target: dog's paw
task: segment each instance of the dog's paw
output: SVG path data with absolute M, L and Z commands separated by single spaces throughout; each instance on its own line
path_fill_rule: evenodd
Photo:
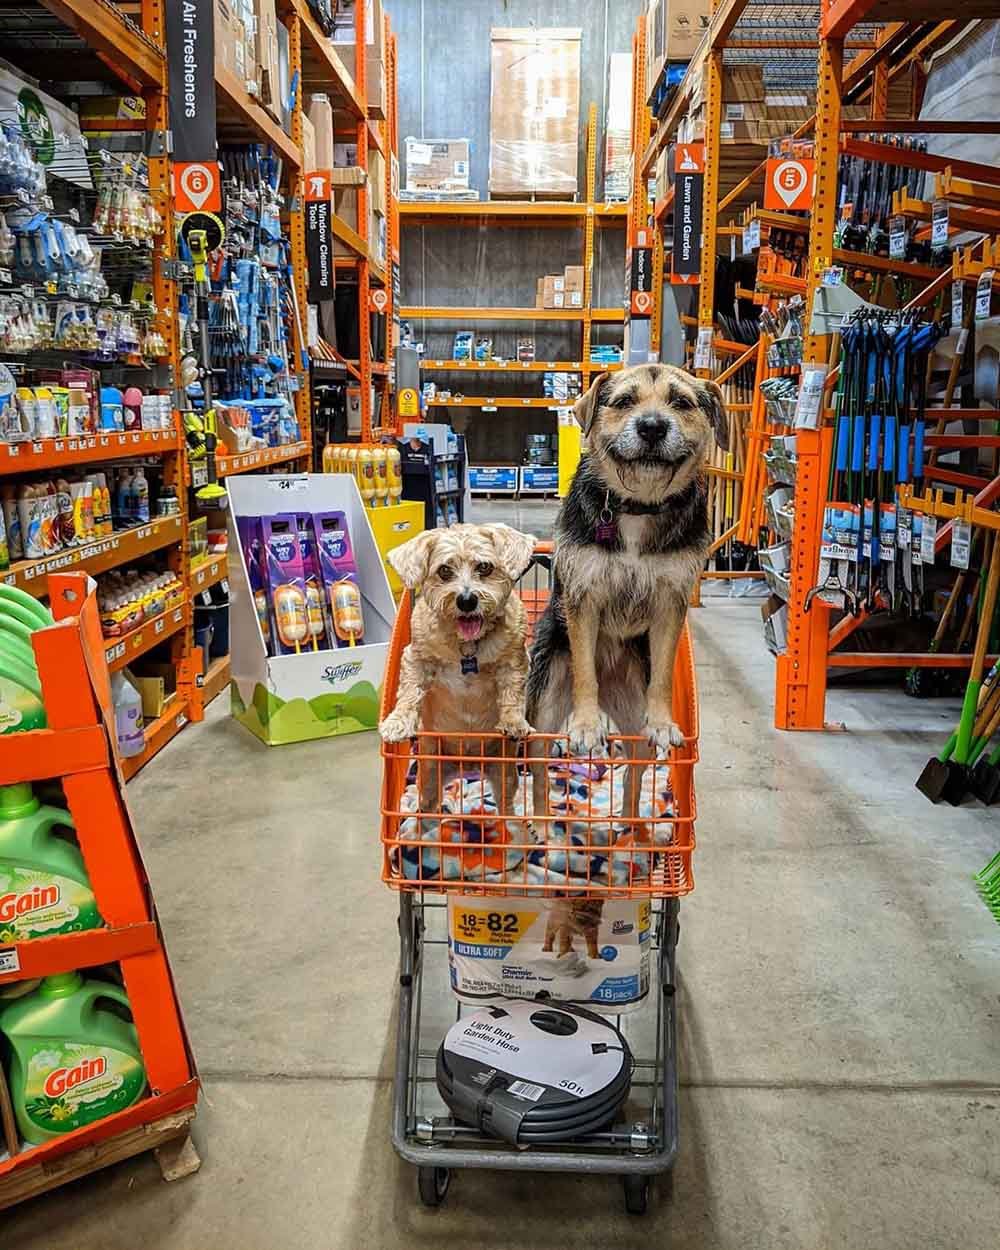
M 388 715 L 379 725 L 379 732 L 382 740 L 388 743 L 402 742 L 414 737 L 418 731 L 418 717 L 414 714 L 408 714 L 397 709 Z
M 645 734 L 650 745 L 658 755 L 665 755 L 671 747 L 681 747 L 684 742 L 684 734 L 678 725 L 668 720 L 647 720 L 645 728 Z
M 567 726 L 570 753 L 575 756 L 604 755 L 607 750 L 607 742 L 604 731 L 598 719 L 574 714 L 569 719 Z
M 519 714 L 509 714 L 501 717 L 496 730 L 507 737 L 518 739 L 523 738 L 533 732 L 532 728 L 524 716 Z

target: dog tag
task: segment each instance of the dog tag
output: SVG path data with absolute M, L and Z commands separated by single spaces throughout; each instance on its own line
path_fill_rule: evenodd
M 461 674 L 468 675 L 478 673 L 479 669 L 477 657 L 475 655 L 461 656 Z
M 614 543 L 617 533 L 617 528 L 614 520 L 605 521 L 601 519 L 595 529 L 595 541 L 600 545 L 610 546 Z

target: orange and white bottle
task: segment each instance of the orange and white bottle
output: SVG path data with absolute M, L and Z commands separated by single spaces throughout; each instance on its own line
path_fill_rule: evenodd
M 308 632 L 308 625 L 305 595 L 300 588 L 290 583 L 286 583 L 278 586 L 274 592 L 273 599 L 276 629 L 281 643 L 287 647 L 293 647 L 298 654 Z
M 364 636 L 364 624 L 360 591 L 354 582 L 346 579 L 334 583 L 330 588 L 331 612 L 334 628 L 338 638 L 353 647 Z
M 397 505 L 401 499 L 402 489 L 401 456 L 397 447 L 391 446 L 386 448 L 388 505 Z
M 374 469 L 375 497 L 373 506 L 382 508 L 388 506 L 388 465 L 387 450 L 384 445 L 376 445 L 372 450 Z
M 373 450 L 369 447 L 364 446 L 358 449 L 357 456 L 358 486 L 363 500 L 367 507 L 373 507 L 376 496 L 375 471 L 375 462 Z

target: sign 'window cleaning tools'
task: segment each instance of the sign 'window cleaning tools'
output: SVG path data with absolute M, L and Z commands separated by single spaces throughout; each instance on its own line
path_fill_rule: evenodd
M 825 363 L 803 365 L 800 386 L 796 407 L 794 424 L 797 429 L 817 429 L 819 424 L 828 367 Z

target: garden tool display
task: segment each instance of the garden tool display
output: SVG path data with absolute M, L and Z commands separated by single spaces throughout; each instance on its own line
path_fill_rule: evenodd
M 992 628 L 1000 576 L 1000 541 L 995 541 L 992 547 L 985 589 L 981 599 L 976 639 L 960 718 L 955 733 L 938 757 L 929 760 L 917 781 L 917 788 L 935 803 L 943 797 L 958 803 L 968 788 L 968 770 L 973 746 L 983 684 L 982 678 L 986 652 Z
M 1000 921 L 1000 854 L 997 854 L 975 877 L 977 889 L 987 906 L 999 923 Z

